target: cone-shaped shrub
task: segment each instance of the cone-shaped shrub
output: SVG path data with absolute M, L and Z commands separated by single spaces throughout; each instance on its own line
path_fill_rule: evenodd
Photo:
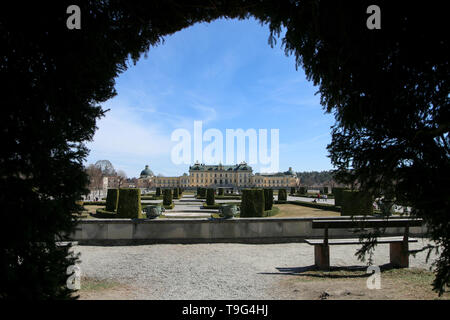
M 172 203 L 172 191 L 169 189 L 164 189 L 163 192 L 163 205 L 171 205 Z
M 280 189 L 278 192 L 278 201 L 287 201 L 287 193 L 285 189 Z
M 112 212 L 117 210 L 119 195 L 118 189 L 108 189 L 107 191 L 106 206 L 105 210 L 108 211 Z
M 290 190 L 290 194 L 293 195 L 295 194 L 295 187 L 291 187 Z
M 200 187 L 198 187 L 197 190 L 197 195 L 202 198 L 206 197 L 206 188 Z
M 328 187 L 324 187 L 323 190 L 323 194 L 328 194 Z
M 306 188 L 304 187 L 300 187 L 298 193 L 302 195 L 306 194 Z
M 271 189 L 264 189 L 264 201 L 265 203 L 264 210 L 271 210 L 273 205 L 273 190 Z
M 218 195 L 224 195 L 224 188 L 219 188 L 218 191 Z
M 158 197 L 161 195 L 161 188 L 159 187 L 156 188 L 156 192 L 155 196 Z
M 265 202 L 264 197 L 264 193 L 263 189 L 243 189 L 242 192 L 241 210 L 240 217 L 264 217 Z
M 206 198 L 206 204 L 209 205 L 214 205 L 215 203 L 215 190 L 211 188 L 209 188 L 207 189 Z
M 178 199 L 179 197 L 178 188 L 174 188 L 173 191 L 173 199 Z
M 119 199 L 118 203 L 117 212 L 118 217 L 123 218 L 130 218 L 134 219 L 139 218 L 145 218 L 142 213 L 141 202 L 141 197 L 140 190 L 136 188 L 126 188 L 122 189 L 119 189 Z
M 334 196 L 335 202 L 335 206 L 342 206 L 343 198 L 342 194 L 345 189 L 346 188 L 332 188 L 332 192 Z

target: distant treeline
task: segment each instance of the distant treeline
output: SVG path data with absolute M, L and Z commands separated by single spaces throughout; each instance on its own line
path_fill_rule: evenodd
M 318 186 L 336 186 L 341 186 L 334 180 L 333 176 L 333 172 L 331 170 L 327 171 L 313 171 L 307 172 L 309 171 L 301 172 L 296 172 L 297 175 L 300 179 L 300 184 L 304 186 L 311 186 L 309 187 Z

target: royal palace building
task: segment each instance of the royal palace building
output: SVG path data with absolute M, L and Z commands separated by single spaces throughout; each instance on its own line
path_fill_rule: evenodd
M 174 177 L 155 176 L 148 166 L 141 172 L 140 177 L 137 182 L 137 187 L 142 188 L 157 188 L 155 187 L 168 188 L 179 187 L 187 189 L 200 187 L 219 188 L 229 188 L 235 190 L 252 187 L 279 188 L 298 187 L 300 182 L 298 178 L 290 167 L 288 171 L 270 174 L 253 173 L 252 167 L 244 162 L 234 165 L 208 165 L 197 163 L 189 167 L 189 174 L 183 174 L 182 176 Z

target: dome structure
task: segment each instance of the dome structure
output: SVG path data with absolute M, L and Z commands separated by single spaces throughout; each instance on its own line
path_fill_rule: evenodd
M 144 170 L 141 171 L 140 176 L 142 178 L 149 177 L 153 177 L 154 175 L 152 171 L 150 170 L 148 165 L 146 165 Z
M 289 170 L 283 173 L 286 175 L 293 176 L 295 176 L 295 174 L 292 169 L 292 167 L 289 167 Z

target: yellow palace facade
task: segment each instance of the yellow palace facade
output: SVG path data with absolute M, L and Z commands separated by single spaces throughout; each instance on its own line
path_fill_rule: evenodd
M 137 183 L 137 188 L 154 188 L 158 187 L 165 188 L 170 188 L 179 187 L 187 189 L 200 187 L 237 189 L 253 187 L 275 188 L 273 189 L 281 188 L 298 187 L 300 183 L 299 179 L 290 167 L 287 172 L 280 172 L 272 174 L 262 174 L 258 173 L 254 174 L 251 166 L 244 162 L 234 165 L 208 165 L 197 163 L 189 167 L 189 174 L 183 174 L 182 176 L 174 177 L 155 176 L 147 165 L 141 173 Z

